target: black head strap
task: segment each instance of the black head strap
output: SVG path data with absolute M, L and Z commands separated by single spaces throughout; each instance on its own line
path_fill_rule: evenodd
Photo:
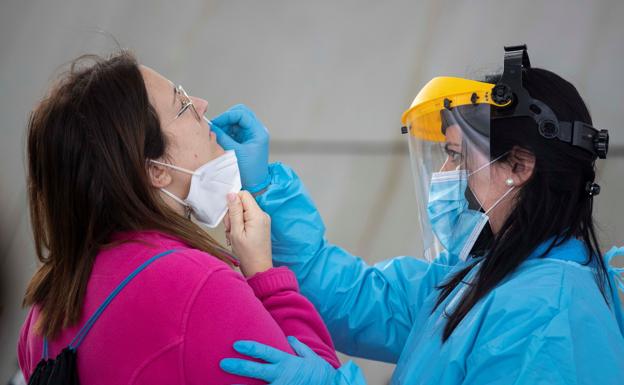
M 506 106 L 492 109 L 492 118 L 529 117 L 533 118 L 537 125 L 540 133 L 546 139 L 557 139 L 588 151 L 596 157 L 605 159 L 608 151 L 609 135 L 607 130 L 600 130 L 580 121 L 559 121 L 553 111 L 544 103 L 531 97 L 522 84 L 522 70 L 531 68 L 526 45 L 505 47 L 504 71 L 500 81 L 492 90 L 492 99 L 495 103 Z
M 505 104 L 511 101 L 516 103 L 524 101 L 529 97 L 528 92 L 522 87 L 522 68 L 531 68 L 526 45 L 504 47 L 505 51 L 504 64 L 504 71 L 501 79 L 498 84 L 494 87 L 492 97 L 495 102 L 499 104 Z

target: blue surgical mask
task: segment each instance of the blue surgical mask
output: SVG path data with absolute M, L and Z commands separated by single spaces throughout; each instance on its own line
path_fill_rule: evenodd
M 442 245 L 449 253 L 458 256 L 461 260 L 465 260 L 484 227 L 488 222 L 489 218 L 487 214 L 495 207 L 514 189 L 513 185 L 485 212 L 480 211 L 469 208 L 469 204 L 466 198 L 466 190 L 468 186 L 468 175 L 465 169 L 433 173 L 430 185 L 429 197 L 427 210 L 432 230 Z M 483 169 L 499 159 L 499 157 L 475 171 L 471 175 Z
M 465 197 L 468 176 L 465 170 L 450 171 L 433 173 L 430 186 L 428 206 L 427 210 L 432 230 L 442 245 L 449 253 L 458 256 L 461 260 L 465 260 L 483 228 L 488 223 L 488 217 L 485 213 L 468 208 L 468 202 Z

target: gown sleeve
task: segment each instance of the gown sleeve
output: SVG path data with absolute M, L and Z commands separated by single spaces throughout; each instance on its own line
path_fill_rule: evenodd
M 447 254 L 441 255 L 432 263 L 413 257 L 398 257 L 370 266 L 360 258 L 339 247 L 328 242 L 325 238 L 325 226 L 316 207 L 298 176 L 289 168 L 280 163 L 270 165 L 271 183 L 267 190 L 256 198 L 259 204 L 272 218 L 273 259 L 276 265 L 289 267 L 298 278 L 302 292 L 314 304 L 326 323 L 338 350 L 351 355 L 389 362 L 396 362 L 412 327 L 415 314 L 447 273 L 452 260 Z

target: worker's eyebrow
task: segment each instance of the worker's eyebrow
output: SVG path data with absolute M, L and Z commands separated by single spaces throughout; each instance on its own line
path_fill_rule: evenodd
M 172 83 L 173 93 L 173 100 L 172 105 L 175 105 L 176 103 L 177 90 L 176 86 Z

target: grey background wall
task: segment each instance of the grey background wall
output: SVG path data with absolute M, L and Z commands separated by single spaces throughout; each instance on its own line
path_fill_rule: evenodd
M 406 144 L 399 133 L 399 116 L 425 82 L 435 75 L 473 76 L 502 67 L 503 44 L 528 43 L 533 65 L 554 70 L 576 85 L 588 103 L 597 126 L 611 129 L 612 151 L 608 162 L 598 162 L 603 191 L 596 201 L 596 216 L 604 245 L 623 244 L 624 208 L 620 201 L 624 188 L 624 130 L 620 122 L 624 103 L 624 25 L 624 1 L 454 1 L 442 0 L 254 1 L 222 0 L 158 1 L 0 0 L 0 278 L 2 313 L 0 335 L 0 384 L 16 370 L 15 345 L 25 312 L 19 307 L 25 286 L 36 266 L 25 199 L 24 154 L 24 129 L 29 111 L 44 92 L 60 66 L 77 55 L 88 52 L 107 53 L 116 48 L 110 39 L 96 30 L 103 30 L 115 36 L 123 46 L 135 51 L 140 60 L 209 102 L 212 116 L 235 103 L 247 103 L 269 127 L 272 135 L 272 159 L 292 165 L 305 181 L 326 220 L 329 239 L 373 262 L 399 254 L 419 255 L 415 205 Z M 383 384 L 390 377 L 391 365 L 361 361 L 371 384 Z

